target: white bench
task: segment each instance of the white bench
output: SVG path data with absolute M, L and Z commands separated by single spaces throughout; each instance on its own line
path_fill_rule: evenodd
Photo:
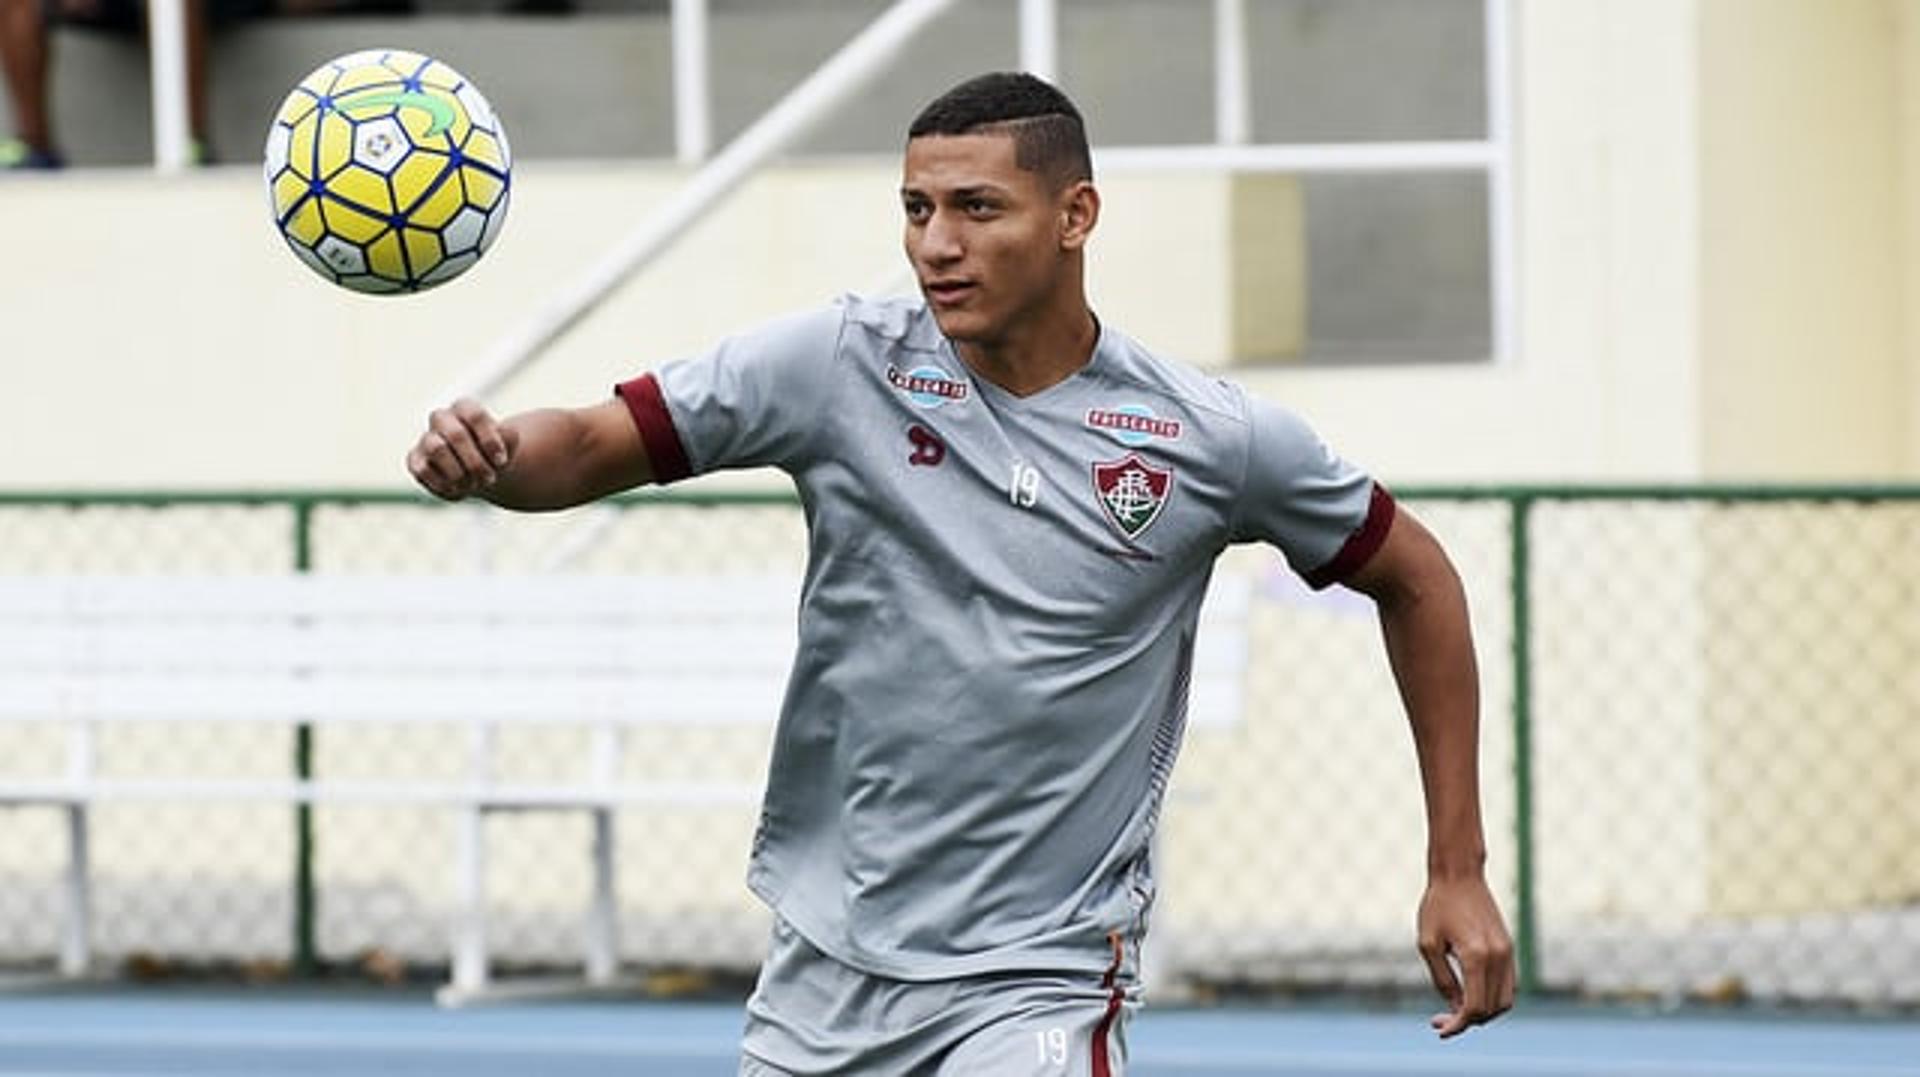
M 90 965 L 89 806 L 110 801 L 219 801 L 439 805 L 458 812 L 458 903 L 444 1003 L 500 990 L 490 980 L 486 935 L 484 816 L 503 810 L 576 810 L 591 813 L 593 889 L 585 934 L 585 983 L 610 985 L 616 974 L 613 812 L 630 804 L 738 804 L 758 797 L 756 784 L 621 781 L 622 728 L 631 723 L 771 722 L 776 715 L 795 644 L 798 576 L 379 576 L 293 575 L 266 577 L 0 576 L 0 722 L 51 721 L 67 724 L 68 758 L 64 777 L 0 778 L 0 805 L 53 805 L 66 809 L 69 851 L 60 970 L 78 976 Z M 102 777 L 95 763 L 95 727 L 107 722 L 259 722 L 327 724 L 364 722 L 455 723 L 472 729 L 466 780 L 185 779 L 180 776 Z M 1196 652 L 1192 714 L 1199 725 L 1235 720 L 1246 659 L 1247 586 L 1216 581 Z M 494 730 L 513 723 L 590 724 L 586 782 L 560 785 L 501 781 L 494 776 Z
M 626 804 L 750 803 L 758 791 L 752 784 L 625 782 L 619 777 L 624 723 L 768 722 L 775 717 L 793 652 L 798 576 L 682 577 L 398 577 L 299 575 L 280 577 L 73 577 L 0 579 L 0 720 L 68 723 L 66 774 L 57 777 L 0 779 L 0 805 L 51 804 L 66 810 L 69 852 L 60 970 L 78 976 L 90 966 L 88 807 L 106 801 L 223 801 L 439 805 L 459 811 L 459 905 L 445 1002 L 459 1001 L 490 989 L 486 933 L 484 815 L 499 810 L 566 809 L 592 813 L 594 882 L 586 936 L 585 980 L 603 986 L 616 976 L 613 811 Z M 459 781 L 182 779 L 178 776 L 102 777 L 95 763 L 95 728 L 104 722 L 259 722 L 330 724 L 349 722 L 455 723 L 471 728 L 467 779 Z M 523 721 L 592 726 L 583 784 L 502 782 L 494 776 L 494 729 Z

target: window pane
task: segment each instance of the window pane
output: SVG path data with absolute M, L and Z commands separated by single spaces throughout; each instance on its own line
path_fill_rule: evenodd
M 1491 281 L 1488 239 L 1488 186 L 1483 173 L 1424 173 L 1387 175 L 1335 174 L 1301 177 L 1306 223 L 1307 286 L 1305 359 L 1333 361 L 1484 358 L 1491 354 Z
M 1059 6 L 1059 71 L 1063 84 L 1087 117 L 1090 137 L 1096 146 L 1159 145 L 1212 142 L 1214 137 L 1213 90 L 1214 79 L 1211 4 L 1200 0 L 1170 3 L 1165 0 L 1062 0 Z
M 1255 142 L 1476 140 L 1486 137 L 1482 0 L 1247 0 L 1252 128 Z

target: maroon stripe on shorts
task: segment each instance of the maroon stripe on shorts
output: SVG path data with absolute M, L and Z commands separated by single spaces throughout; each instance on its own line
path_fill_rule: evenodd
M 1105 1012 L 1093 1031 L 1092 1042 L 1092 1077 L 1112 1077 L 1108 1043 L 1112 1028 L 1122 1006 L 1124 995 L 1118 983 L 1118 976 L 1123 957 L 1123 949 L 1120 932 L 1113 932 L 1108 935 L 1113 951 L 1112 961 L 1102 978 L 1102 987 L 1110 992 Z
M 626 405 L 637 427 L 646 450 L 654 481 L 663 484 L 685 478 L 692 472 L 684 448 L 665 403 L 656 377 L 650 373 L 617 385 L 614 391 Z

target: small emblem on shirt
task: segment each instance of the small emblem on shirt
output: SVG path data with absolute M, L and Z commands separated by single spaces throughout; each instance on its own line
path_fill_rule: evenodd
M 916 423 L 907 428 L 907 436 L 914 449 L 907 458 L 909 465 L 927 467 L 939 466 L 943 461 L 947 451 L 943 440 L 938 434 L 923 425 Z
M 1156 437 L 1176 441 L 1181 435 L 1182 424 L 1177 420 L 1159 418 L 1144 404 L 1124 404 L 1112 409 L 1091 408 L 1084 419 L 1088 426 L 1110 432 L 1123 444 L 1136 447 L 1146 444 Z
M 1092 478 L 1096 496 L 1107 519 L 1128 540 L 1134 540 L 1158 519 L 1170 494 L 1173 470 L 1149 465 L 1137 455 L 1130 453 L 1123 459 L 1107 462 L 1097 462 L 1092 465 Z
M 968 394 L 969 388 L 965 382 L 955 378 L 937 366 L 923 365 L 904 372 L 890 363 L 885 372 L 890 384 L 904 393 L 916 404 L 924 408 L 938 408 L 950 402 L 963 401 Z

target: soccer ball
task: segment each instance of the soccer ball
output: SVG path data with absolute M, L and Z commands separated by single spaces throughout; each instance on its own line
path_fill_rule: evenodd
M 320 276 L 356 291 L 385 294 L 415 292 L 442 284 L 470 268 L 497 237 L 509 207 L 511 157 L 506 133 L 486 100 L 470 82 L 444 63 L 404 50 L 367 50 L 324 63 L 294 88 L 279 108 L 266 140 L 264 173 L 275 225 L 294 253 Z

